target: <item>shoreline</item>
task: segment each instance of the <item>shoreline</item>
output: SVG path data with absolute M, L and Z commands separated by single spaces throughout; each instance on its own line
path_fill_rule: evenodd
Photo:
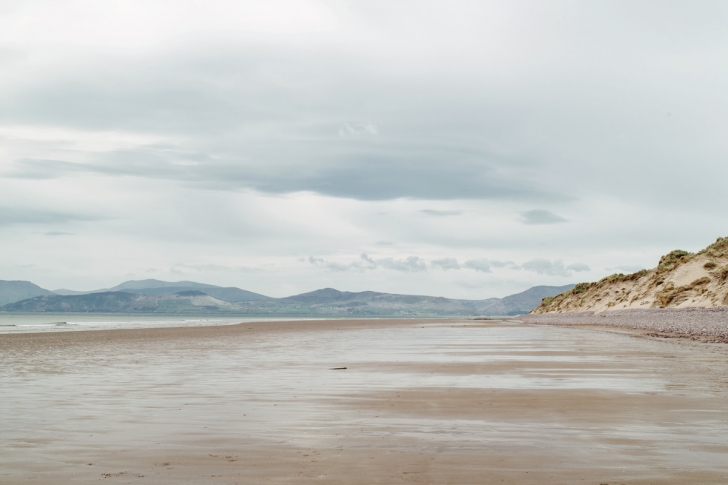
M 709 343 L 728 343 L 728 306 L 711 308 L 639 309 L 614 310 L 599 313 L 589 312 L 559 313 L 526 314 L 516 318 L 525 323 L 540 325 L 597 327 L 630 329 L 639 331 L 645 336 L 661 338 L 687 339 Z
M 325 330 L 337 327 L 347 330 L 376 326 L 387 327 L 437 323 L 462 322 L 463 318 L 433 319 L 401 318 L 403 319 L 329 319 L 257 321 L 215 325 L 193 326 L 138 327 L 105 329 L 87 329 L 70 331 L 47 331 L 10 333 L 0 334 L 0 349 L 12 341 L 45 341 L 72 342 L 112 340 L 116 339 L 139 340 L 188 339 L 231 337 L 249 334 L 270 333 L 282 333 Z

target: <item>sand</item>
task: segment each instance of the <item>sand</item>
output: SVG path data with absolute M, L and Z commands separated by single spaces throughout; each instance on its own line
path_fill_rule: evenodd
M 460 320 L 362 320 L 358 321 L 270 322 L 230 326 L 1 335 L 0 340 L 0 441 L 0 483 L 155 483 L 256 484 L 260 483 L 587 484 L 728 484 L 728 352 L 724 344 L 652 339 L 644 336 L 578 328 Z

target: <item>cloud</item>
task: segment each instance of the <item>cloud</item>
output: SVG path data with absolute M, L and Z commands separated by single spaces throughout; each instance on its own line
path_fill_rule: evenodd
M 521 213 L 521 217 L 520 219 L 523 224 L 532 225 L 549 224 L 553 224 L 567 222 L 567 220 L 547 210 L 542 210 L 536 209 Z
M 49 231 L 44 233 L 47 236 L 58 236 L 75 235 L 75 233 L 66 232 L 58 231 Z
M 515 262 L 511 261 L 504 261 L 492 260 L 488 262 L 490 263 L 490 265 L 496 268 L 502 268 L 517 269 L 515 270 L 521 269 L 521 266 L 517 265 Z
M 357 271 L 361 272 L 380 268 L 402 272 L 422 272 L 427 271 L 426 260 L 416 256 L 411 256 L 401 259 L 395 259 L 391 257 L 378 259 L 375 259 L 363 252 L 358 259 L 349 263 L 343 263 L 328 261 L 310 255 L 308 259 L 311 264 L 323 267 L 330 271 L 338 272 L 351 271 Z
M 378 128 L 375 124 L 371 123 L 345 123 L 340 126 L 338 132 L 339 136 L 343 137 L 350 136 L 348 137 L 355 136 L 371 135 L 375 136 L 378 135 Z
M 0 226 L 6 226 L 18 224 L 65 224 L 80 221 L 93 221 L 104 220 L 105 218 L 89 214 L 67 213 L 62 212 L 25 209 L 19 209 L 4 207 L 0 207 Z M 47 235 L 66 235 L 67 233 L 47 233 Z
M 533 259 L 522 264 L 523 269 L 540 274 L 552 276 L 560 276 L 567 277 L 571 276 L 573 271 L 581 272 L 582 271 L 589 271 L 590 269 L 586 264 L 580 263 L 576 263 L 565 266 L 562 260 Z
M 377 260 L 378 265 L 391 270 L 406 272 L 426 272 L 427 268 L 425 260 L 416 256 L 409 256 L 409 257 L 402 259 L 385 258 Z
M 449 270 L 454 270 L 461 269 L 461 266 L 455 258 L 443 258 L 441 259 L 437 259 L 430 262 L 431 267 L 441 269 L 446 271 Z
M 422 258 L 414 256 L 399 259 L 391 258 L 374 258 L 363 252 L 358 259 L 347 263 L 334 262 L 311 256 L 307 259 L 310 264 L 321 267 L 334 272 L 357 271 L 361 272 L 379 269 L 379 268 L 403 272 L 425 272 L 429 268 L 445 271 L 467 269 L 483 273 L 492 273 L 491 267 L 513 270 L 525 270 L 552 276 L 571 276 L 572 272 L 590 271 L 590 267 L 583 263 L 574 263 L 567 266 L 560 260 L 535 259 L 525 262 L 522 266 L 510 261 L 490 261 L 486 259 L 474 260 L 468 260 L 460 264 L 456 258 L 448 257 L 433 259 L 428 263 Z
M 635 263 L 650 265 L 675 246 L 695 251 L 716 238 L 715 229 L 728 227 L 728 213 L 718 201 L 728 177 L 727 151 L 721 109 L 727 101 L 725 2 L 707 2 L 692 10 L 668 1 L 662 9 L 649 2 L 563 2 L 556 8 L 548 2 L 463 2 L 457 9 L 445 2 L 293 2 L 285 10 L 266 0 L 231 3 L 192 1 L 126 2 L 120 11 L 107 2 L 64 2 L 15 2 L 0 15 L 1 46 L 0 119 L 0 207 L 33 209 L 25 214 L 0 212 L 0 270 L 17 261 L 38 263 L 37 269 L 12 276 L 67 286 L 64 277 L 88 287 L 134 268 L 159 267 L 161 276 L 178 261 L 194 262 L 202 249 L 221 264 L 262 265 L 255 283 L 261 293 L 295 293 L 314 284 L 479 297 L 483 295 L 456 287 L 451 274 L 432 269 L 430 260 L 457 256 L 462 278 L 489 282 L 488 296 L 523 290 L 542 277 L 515 264 L 537 257 L 587 262 L 600 268 Z M 425 255 L 427 273 L 390 270 L 376 260 L 394 255 L 388 265 L 406 268 L 408 255 Z M 109 207 L 119 219 L 113 223 L 86 223 L 84 214 Z M 208 273 L 214 281 L 236 286 L 242 274 L 224 270 Z M 325 10 L 323 27 L 310 29 L 308 9 Z M 45 237 L 45 231 L 78 232 L 78 237 Z M 319 264 L 297 263 L 295 258 L 311 254 Z M 541 270 L 577 274 L 579 266 Z M 485 254 L 502 260 L 467 264 Z M 374 264 L 358 256 L 363 249 L 371 252 Z M 549 230 L 548 238 L 534 237 L 533 230 Z M 397 242 L 388 249 L 374 241 Z M 676 217 L 684 230 L 674 231 Z M 521 230 L 507 231 L 509 221 Z
M 336 272 L 357 271 L 361 272 L 375 269 L 379 266 L 379 262 L 375 260 L 365 253 L 362 253 L 358 259 L 347 264 L 337 262 L 327 261 L 322 258 L 317 258 L 313 256 L 309 256 L 308 261 L 314 265 L 324 267 L 329 271 Z
M 198 273 L 221 272 L 236 272 L 249 273 L 258 271 L 258 269 L 245 266 L 227 266 L 212 264 L 194 264 L 178 263 L 170 267 L 169 271 L 176 274 L 181 273 L 190 273 L 194 272 Z M 156 271 L 153 267 L 151 270 Z M 150 272 L 149 268 L 146 272 Z
M 566 270 L 571 270 L 576 272 L 580 272 L 589 271 L 591 270 L 589 266 L 583 263 L 576 263 L 566 266 Z
M 463 263 L 463 267 L 466 268 L 472 269 L 478 272 L 491 273 L 490 264 L 489 260 L 468 260 Z
M 463 211 L 449 210 L 440 210 L 424 209 L 419 212 L 432 216 L 436 216 L 440 217 L 447 216 L 452 216 L 461 215 Z
M 523 179 L 515 179 L 495 169 L 499 162 L 489 160 L 487 156 L 474 160 L 467 157 L 451 160 L 446 166 L 432 153 L 418 153 L 416 146 L 390 150 L 361 148 L 352 153 L 326 153 L 330 150 L 323 145 L 317 155 L 302 153 L 293 141 L 283 149 L 271 148 L 268 152 L 242 157 L 236 152 L 216 157 L 179 149 L 147 147 L 101 154 L 92 162 L 72 162 L 65 160 L 28 158 L 16 161 L 15 167 L 1 175 L 6 178 L 51 179 L 84 174 L 95 174 L 111 177 L 133 177 L 176 181 L 200 189 L 232 191 L 247 189 L 274 194 L 313 192 L 328 196 L 370 201 L 381 201 L 402 198 L 439 200 L 460 199 L 547 200 L 564 200 L 568 198 Z M 295 159 L 301 161 L 298 170 L 270 159 Z M 429 215 L 458 215 L 451 211 L 425 211 Z M 407 149 L 416 153 L 404 154 Z
M 552 261 L 544 259 L 533 259 L 522 264 L 523 269 L 540 274 L 552 276 L 571 276 L 571 271 L 566 270 L 563 261 L 559 260 Z

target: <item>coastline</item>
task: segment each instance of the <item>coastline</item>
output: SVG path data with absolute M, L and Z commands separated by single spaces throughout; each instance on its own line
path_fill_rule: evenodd
M 637 309 L 613 310 L 599 313 L 589 312 L 576 312 L 529 314 L 516 317 L 521 321 L 532 324 L 562 326 L 591 326 L 630 329 L 644 332 L 647 336 L 666 338 L 684 338 L 713 343 L 728 343 L 728 305 L 712 308 L 693 307 L 695 308 Z

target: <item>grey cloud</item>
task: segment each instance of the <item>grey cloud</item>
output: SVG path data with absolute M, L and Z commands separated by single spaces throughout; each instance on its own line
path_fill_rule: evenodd
M 400 259 L 396 260 L 392 258 L 377 259 L 377 263 L 381 266 L 388 269 L 404 272 L 423 272 L 427 271 L 426 261 L 416 256 L 410 256 L 404 259 Z
M 338 132 L 339 136 L 360 136 L 371 135 L 375 136 L 378 135 L 378 128 L 375 124 L 371 123 L 343 123 L 340 127 Z
M 438 268 L 446 271 L 449 270 L 456 270 L 461 268 L 461 266 L 455 258 L 440 258 L 442 259 L 431 260 L 430 265 L 434 268 Z
M 578 272 L 591 270 L 588 266 L 582 263 L 575 263 L 568 266 L 565 266 L 562 260 L 533 259 L 522 264 L 523 269 L 537 273 L 552 276 L 562 276 L 567 277 L 572 275 L 572 271 L 576 271 Z
M 343 264 L 334 262 L 326 262 L 325 265 L 328 270 L 337 272 L 350 271 L 357 271 L 362 272 L 368 270 L 372 270 L 378 268 L 378 263 L 365 253 L 362 253 L 359 260 L 356 260 L 347 264 Z
M 468 260 L 463 263 L 463 267 L 466 268 L 472 269 L 478 272 L 489 273 L 491 272 L 490 266 L 490 262 L 487 260 Z
M 452 216 L 461 215 L 463 211 L 449 210 L 438 210 L 428 209 L 424 209 L 419 212 L 432 216 L 437 216 L 441 217 L 446 216 Z
M 311 264 L 323 267 L 330 271 L 363 271 L 381 268 L 408 273 L 414 273 L 422 271 L 427 271 L 427 264 L 424 259 L 417 256 L 409 256 L 403 259 L 387 258 L 375 259 L 365 253 L 359 255 L 359 259 L 346 264 L 329 261 L 319 258 L 313 256 L 309 256 L 308 260 Z
M 22 246 L 22 234 L 0 241 L 6 258 L 33 261 L 78 278 L 91 278 L 92 266 L 61 264 L 60 250 L 72 260 L 134 250 L 139 266 L 169 267 L 174 261 L 156 259 L 198 250 L 191 240 L 210 240 L 209 250 L 231 261 L 281 261 L 279 271 L 301 254 L 342 254 L 368 241 L 392 240 L 411 254 L 430 254 L 433 247 L 464 262 L 472 250 L 518 261 L 580 253 L 600 266 L 652 260 L 644 252 L 654 248 L 698 250 L 700 241 L 715 239 L 715 228 L 728 227 L 728 214 L 719 202 L 728 174 L 723 114 L 728 98 L 728 71 L 724 67 L 728 3 L 712 1 L 690 9 L 687 2 L 600 2 L 462 2 L 427 2 L 334 2 L 343 27 L 315 34 L 244 33 L 218 28 L 205 16 L 205 30 L 193 19 L 180 36 L 164 34 L 179 21 L 178 8 L 165 21 L 162 42 L 135 42 L 157 32 L 152 26 L 131 45 L 116 46 L 116 32 L 131 32 L 122 19 L 95 42 L 93 30 L 82 28 L 84 41 L 71 43 L 62 30 L 35 33 L 47 23 L 46 9 L 8 9 L 6 25 L 24 33 L 0 54 L 4 76 L 0 76 L 1 177 L 27 177 L 0 181 L 0 206 L 17 207 L 20 192 L 37 207 L 88 183 L 106 187 L 126 222 L 82 238 L 41 237 L 37 251 Z M 298 201 L 251 197 L 259 207 L 238 208 L 267 220 L 240 233 L 228 229 L 224 217 L 186 217 L 181 200 L 225 199 L 232 213 L 247 195 L 226 193 L 256 191 L 276 195 L 300 191 L 368 201 L 408 198 L 428 201 L 414 204 L 351 204 L 348 209 L 313 207 L 302 217 L 323 220 L 334 212 L 357 230 L 341 232 L 321 245 L 306 222 L 271 215 Z M 389 289 L 444 292 L 457 278 L 410 278 L 403 273 L 366 279 L 355 273 L 371 263 L 354 257 L 330 269 L 350 271 L 355 285 L 389 285 Z M 544 240 L 489 229 L 489 217 L 523 219 L 522 229 L 560 228 Z M 79 220 L 52 202 L 46 204 L 51 217 L 31 213 L 19 218 L 0 213 L 0 225 Z M 507 285 L 530 283 L 534 273 L 516 275 L 516 263 L 489 261 L 490 269 L 509 273 L 485 293 L 502 293 Z M 69 17 L 68 33 L 109 11 L 80 2 Z M 301 274 L 287 273 L 284 287 L 309 286 L 311 273 L 324 273 L 326 261 L 317 257 L 319 267 L 296 268 Z M 435 215 L 417 210 L 463 208 L 463 216 L 439 219 L 451 230 L 437 229 Z M 93 208 L 99 190 L 77 191 L 71 196 L 78 207 Z M 132 135 L 128 143 L 97 144 L 96 132 Z M 155 233 L 173 231 L 166 254 L 156 252 Z M 283 292 L 280 274 L 256 283 Z M 579 212 L 579 222 L 554 224 L 559 217 Z M 119 258 L 105 266 L 121 274 L 125 263 Z M 673 215 L 679 213 L 686 229 L 675 232 Z M 552 209 L 556 214 L 533 214 L 529 209 Z M 38 232 L 75 228 L 39 226 Z M 104 237 L 109 247 L 90 246 Z M 373 218 L 373 211 L 389 212 L 390 216 Z M 483 223 L 465 218 L 482 213 Z M 162 224 L 153 224 L 156 215 L 166 216 Z
M 48 231 L 50 232 L 45 232 L 45 235 L 48 236 L 58 236 L 75 235 L 75 233 L 66 232 L 56 231 Z
M 579 272 L 590 271 L 590 267 L 587 265 L 583 263 L 576 263 L 566 266 L 566 270 L 571 270 L 577 272 Z
M 0 122 L 60 126 L 89 130 L 112 130 L 168 136 L 172 141 L 95 154 L 96 159 L 79 164 L 70 156 L 62 160 L 24 160 L 12 177 L 49 178 L 87 173 L 174 180 L 207 189 L 226 190 L 250 189 L 275 194 L 309 191 L 331 196 L 364 200 L 386 200 L 405 198 L 436 200 L 455 199 L 568 200 L 531 175 L 538 162 L 532 155 L 514 150 L 492 149 L 493 144 L 502 140 L 495 133 L 492 140 L 483 139 L 484 128 L 503 122 L 496 113 L 479 122 L 464 114 L 472 110 L 472 99 L 465 95 L 450 100 L 453 105 L 447 113 L 430 111 L 439 102 L 393 89 L 387 74 L 368 71 L 370 67 L 325 54 L 312 55 L 303 62 L 296 52 L 231 50 L 200 52 L 193 48 L 165 57 L 153 66 L 129 64 L 123 70 L 138 73 L 133 82 L 118 82 L 118 68 L 100 67 L 71 78 L 16 86 L 14 94 L 0 97 Z M 369 105 L 376 106 L 384 122 L 341 122 Z M 343 86 L 354 82 L 374 91 L 377 102 L 373 104 Z M 394 99 L 402 108 L 393 113 L 388 107 Z M 330 82 L 323 81 L 320 72 L 329 72 Z M 362 77 L 349 74 L 364 70 Z M 391 129 L 379 130 L 384 123 Z
M 517 265 L 515 262 L 511 261 L 504 261 L 493 260 L 489 261 L 490 265 L 496 268 L 522 269 L 521 268 L 521 266 Z
M 78 214 L 49 211 L 42 211 L 26 209 L 17 209 L 4 207 L 0 207 L 0 226 L 5 226 L 19 224 L 65 224 L 78 221 L 92 221 L 103 220 L 104 218 L 88 214 Z M 52 234 L 48 233 L 47 235 L 61 235 L 61 233 Z
M 248 273 L 257 271 L 258 269 L 244 266 L 227 266 L 211 264 L 192 264 L 178 263 L 170 268 L 170 271 L 174 273 L 182 273 L 187 271 L 204 272 L 227 272 L 231 271 L 236 272 Z
M 522 213 L 520 219 L 522 223 L 530 225 L 545 224 L 551 224 L 567 222 L 567 220 L 547 210 L 541 210 L 537 209 L 528 211 Z
M 28 159 L 18 161 L 14 171 L 6 173 L 5 177 L 45 179 L 89 173 L 111 176 L 129 176 L 177 181 L 201 188 L 216 190 L 232 190 L 251 189 L 266 193 L 281 194 L 308 191 L 330 196 L 363 200 L 389 200 L 399 198 L 426 199 L 460 199 L 559 200 L 565 198 L 539 188 L 531 183 L 498 173 L 487 160 L 453 160 L 446 164 L 431 154 L 397 154 L 381 150 L 338 156 L 338 162 L 326 162 L 325 154 L 319 154 L 320 163 L 311 162 L 305 169 L 293 170 L 289 167 L 267 163 L 267 155 L 251 161 L 241 158 L 234 160 L 228 156 L 222 160 L 190 152 L 155 151 L 149 147 L 137 150 L 116 151 L 105 155 L 101 160 L 93 163 L 74 163 L 62 160 Z M 429 215 L 457 215 L 455 211 L 425 211 Z M 282 154 L 283 158 L 292 158 L 292 154 Z
M 652 14 L 636 16 L 617 6 L 606 13 L 598 7 L 567 8 L 558 26 L 544 6 L 536 30 L 517 3 L 496 10 L 473 3 L 462 10 L 474 18 L 492 18 L 496 25 L 501 14 L 513 22 L 513 29 L 466 30 L 460 35 L 447 35 L 449 23 L 434 17 L 455 15 L 449 10 L 413 20 L 410 42 L 401 42 L 399 29 L 369 23 L 372 18 L 350 5 L 345 9 L 362 29 L 346 41 L 316 44 L 302 54 L 300 43 L 274 38 L 262 43 L 198 41 L 184 36 L 167 51 L 141 56 L 104 56 L 104 61 L 60 72 L 52 65 L 27 70 L 18 60 L 33 57 L 21 50 L 17 52 L 18 81 L 0 92 L 0 123 L 163 134 L 183 139 L 174 156 L 202 156 L 199 167 L 181 170 L 166 162 L 146 167 L 115 160 L 110 168 L 100 159 L 86 167 L 86 171 L 178 180 L 197 186 L 222 190 L 253 189 L 275 194 L 302 191 L 366 200 L 387 200 L 397 198 L 442 199 L 572 200 L 584 194 L 606 194 L 649 204 L 707 207 L 725 177 L 725 147 L 717 141 L 713 107 L 724 100 L 725 73 L 716 67 L 722 59 L 720 49 L 711 49 L 691 31 L 674 32 L 668 45 L 654 24 L 655 13 L 682 24 L 680 9 L 643 7 Z M 726 33 L 714 24 L 723 14 L 704 15 L 708 9 L 695 16 L 713 45 L 721 45 Z M 655 170 L 667 160 L 676 165 L 692 159 L 704 169 L 684 173 L 677 192 L 670 170 Z M 557 219 L 525 213 L 523 221 L 528 224 L 556 223 Z M 503 47 L 475 52 L 461 48 L 473 42 Z M 553 63 L 540 62 L 543 45 L 554 49 Z M 164 147 L 145 147 L 164 159 L 173 153 Z M 599 19 L 587 33 L 581 26 L 599 12 Z M 434 45 L 430 27 L 437 25 L 443 34 Z M 382 46 L 387 46 L 389 62 L 380 62 Z M 689 69 L 673 70 L 687 59 L 692 59 Z M 706 179 L 700 175 L 711 169 L 720 175 Z M 656 113 L 651 122 L 642 122 L 643 113 Z M 509 69 L 514 58 L 523 69 Z M 417 67 L 401 70 L 401 61 Z M 145 155 L 131 151 L 128 159 Z M 384 18 L 392 12 L 378 11 Z

